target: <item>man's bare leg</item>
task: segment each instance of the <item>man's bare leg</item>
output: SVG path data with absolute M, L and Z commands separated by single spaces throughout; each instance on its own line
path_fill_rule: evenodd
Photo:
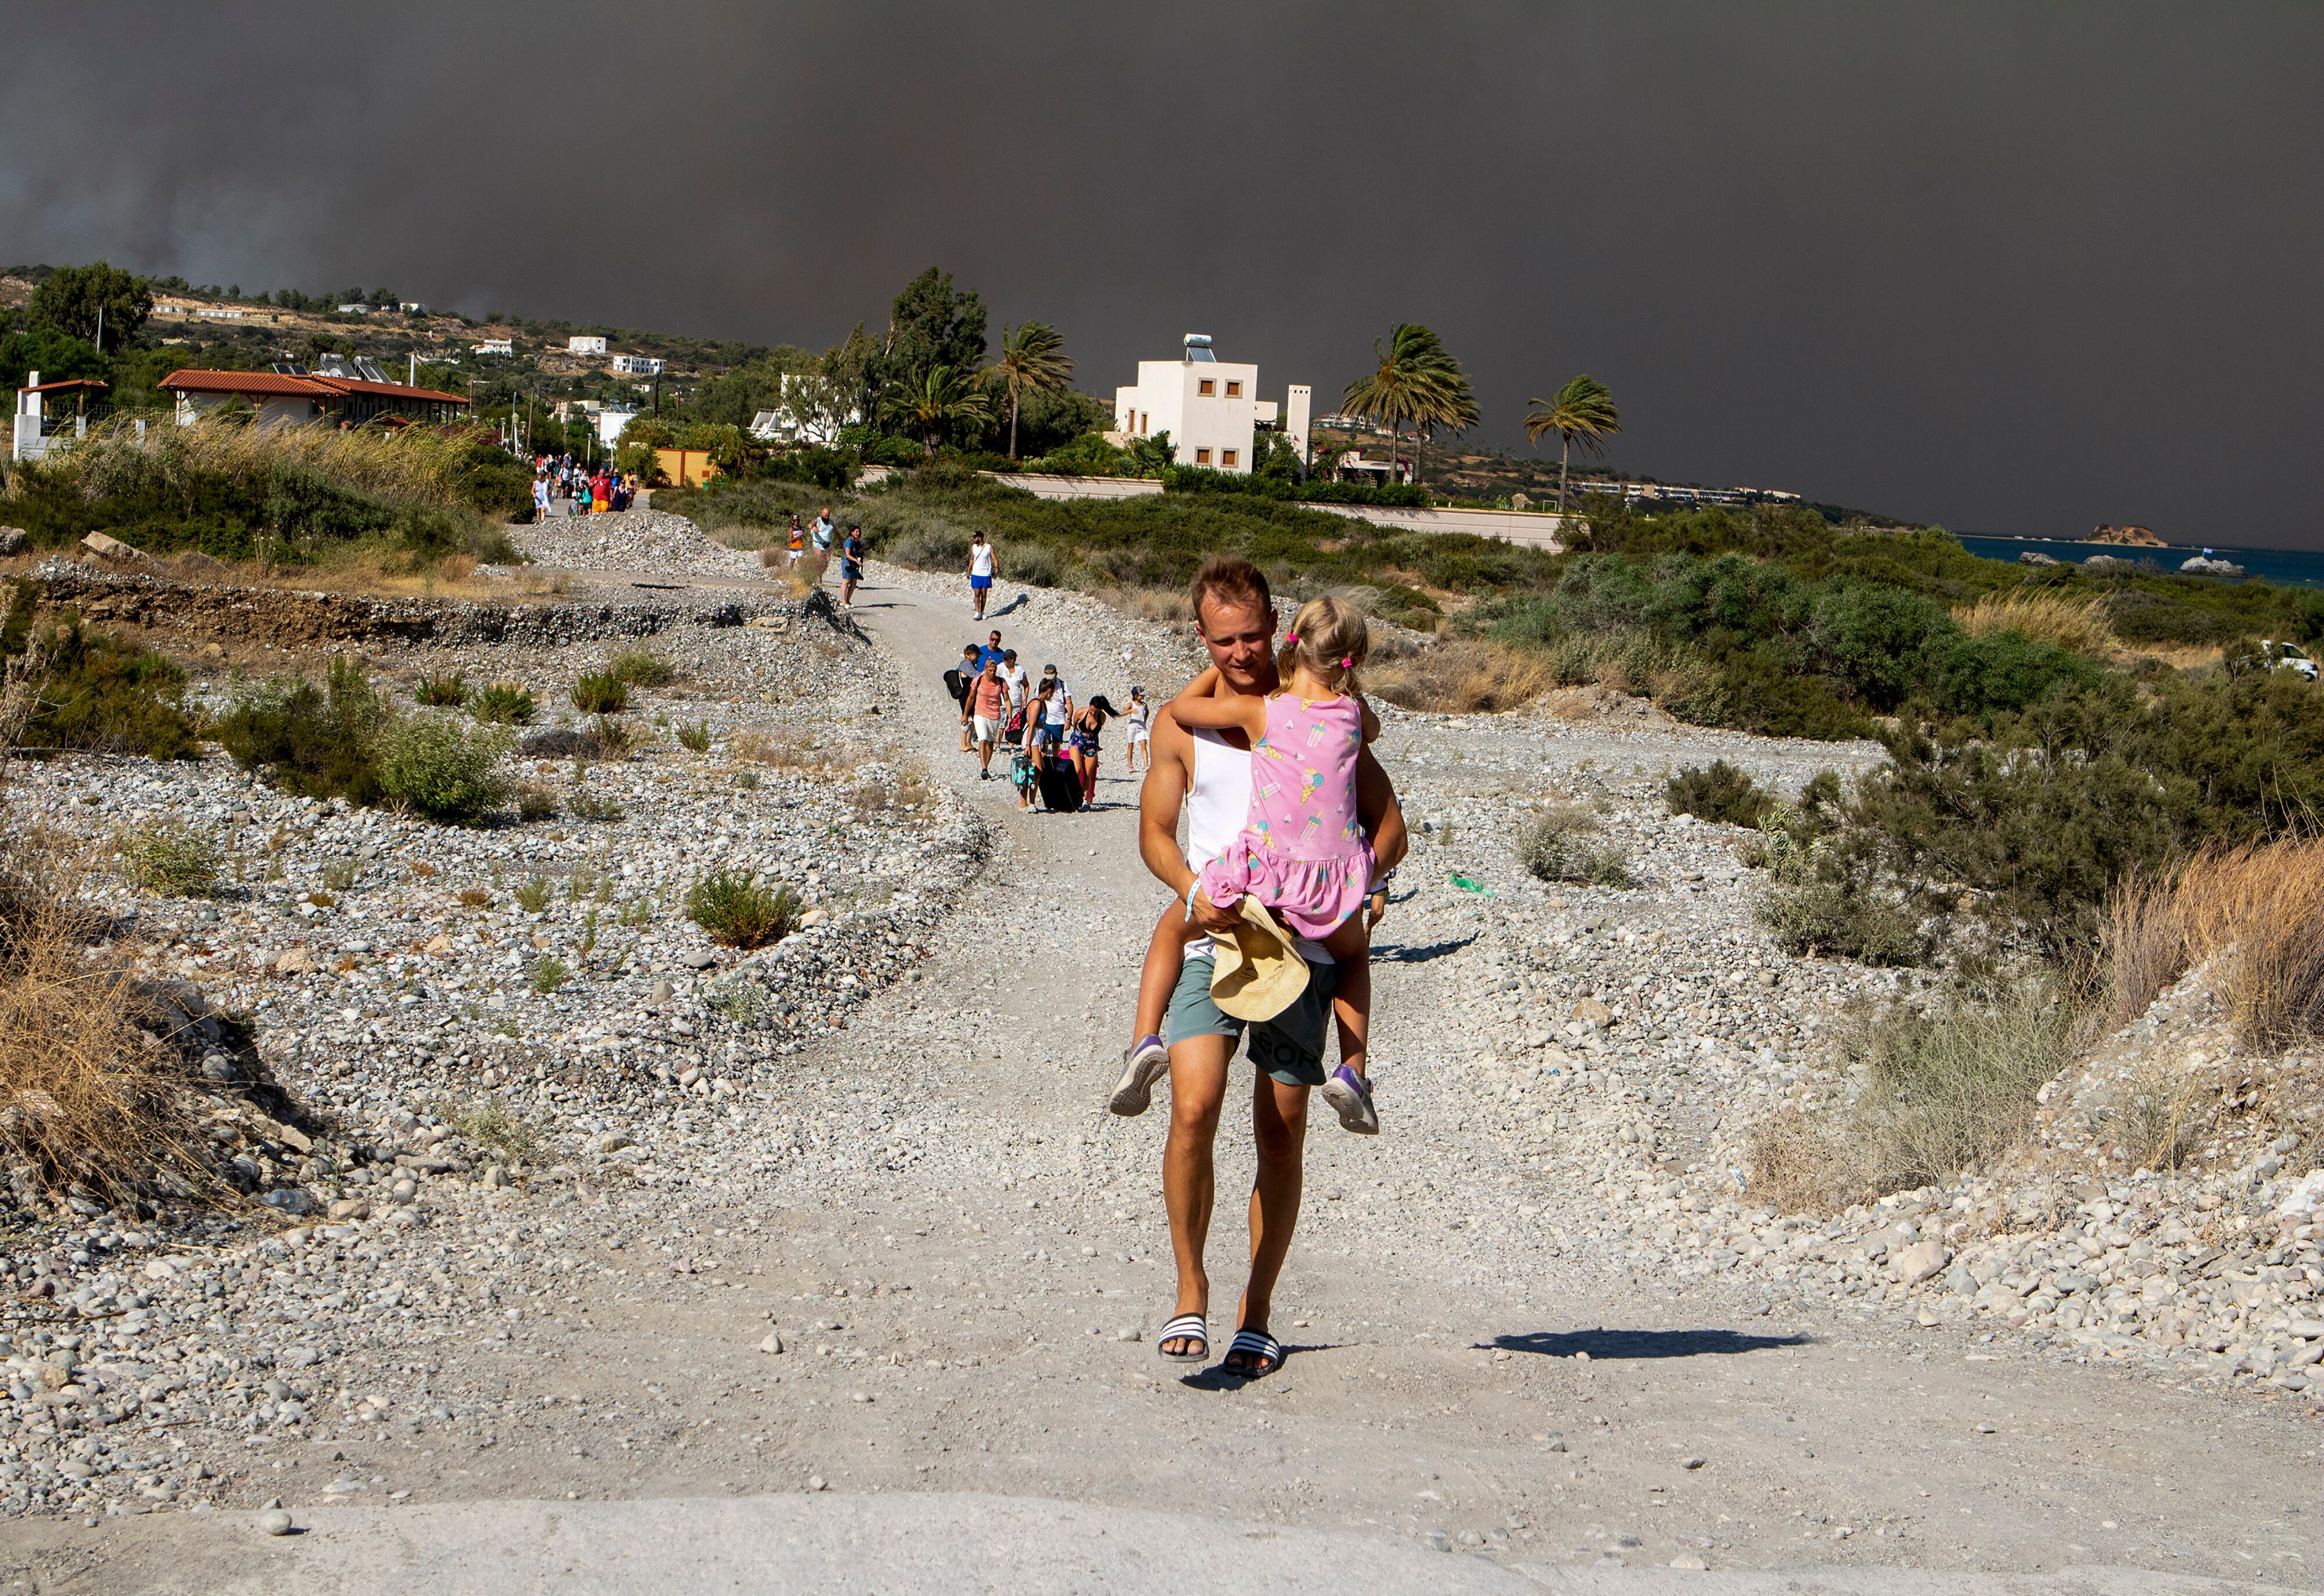
M 1310 1088 L 1280 1084 L 1263 1071 L 1257 1071 L 1254 1095 L 1254 1126 L 1257 1146 L 1257 1176 L 1250 1204 L 1251 1258 L 1250 1277 L 1235 1328 L 1268 1331 L 1272 1309 L 1272 1294 L 1286 1258 L 1296 1228 L 1304 1185 L 1304 1144 Z M 1225 1363 L 1228 1373 L 1249 1373 L 1256 1361 L 1244 1354 L 1229 1352 Z
M 1207 1314 L 1210 1287 L 1204 1258 L 1215 1198 L 1214 1141 L 1222 1109 L 1233 1038 L 1199 1035 L 1181 1041 L 1171 1051 L 1171 1120 L 1165 1149 L 1164 1195 L 1177 1275 L 1177 1295 L 1173 1315 Z M 1180 1353 L 1193 1350 L 1185 1339 L 1171 1338 L 1157 1344 L 1163 1353 Z

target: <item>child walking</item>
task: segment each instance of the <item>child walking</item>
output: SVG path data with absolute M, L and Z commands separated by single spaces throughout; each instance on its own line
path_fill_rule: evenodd
M 1378 736 L 1379 722 L 1357 692 L 1356 670 L 1368 653 L 1368 631 L 1361 614 L 1343 600 L 1326 596 L 1303 605 L 1277 656 L 1280 689 L 1262 698 L 1222 694 L 1218 670 L 1204 670 L 1172 702 L 1169 712 L 1182 727 L 1245 732 L 1251 743 L 1250 803 L 1245 828 L 1231 846 L 1201 870 L 1198 887 L 1213 904 L 1225 908 L 1251 894 L 1296 936 L 1322 943 L 1340 970 L 1333 1005 L 1342 1061 L 1321 1092 L 1347 1130 L 1376 1135 L 1379 1128 L 1366 1073 L 1370 1001 L 1368 925 L 1361 912 L 1370 893 L 1375 863 L 1356 813 L 1356 769 L 1360 752 Z M 1141 974 L 1134 1041 L 1111 1106 L 1117 1113 L 1139 1113 L 1168 1060 L 1159 1030 L 1189 943 L 1205 933 L 1192 919 L 1189 905 L 1167 908 L 1151 940 Z

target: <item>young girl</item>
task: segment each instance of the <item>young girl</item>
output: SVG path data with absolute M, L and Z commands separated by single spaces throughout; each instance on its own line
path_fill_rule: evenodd
M 1339 967 L 1334 1005 L 1342 1061 L 1321 1092 L 1347 1130 L 1377 1135 L 1379 1127 L 1365 1072 L 1370 1003 L 1368 928 L 1363 914 L 1376 863 L 1357 816 L 1355 771 L 1361 748 L 1378 737 L 1379 720 L 1356 692 L 1355 670 L 1368 652 L 1368 631 L 1360 614 L 1346 601 L 1326 596 L 1302 606 L 1277 660 L 1282 687 L 1268 697 L 1221 696 L 1218 670 L 1204 670 L 1170 706 L 1171 715 L 1186 729 L 1241 730 L 1251 740 L 1250 795 L 1246 826 L 1233 844 L 1199 872 L 1199 888 L 1213 905 L 1228 907 L 1251 893 L 1295 936 L 1321 942 Z M 1157 927 L 1140 977 L 1138 1026 L 1159 1025 L 1182 970 L 1185 946 L 1204 932 L 1175 903 Z M 1111 1107 L 1120 1114 L 1142 1112 L 1168 1057 L 1160 1035 L 1147 1031 L 1133 1043 Z
M 1133 775 L 1151 765 L 1151 750 L 1149 725 L 1149 709 L 1142 686 L 1132 686 L 1130 706 L 1124 715 L 1127 739 L 1126 771 Z

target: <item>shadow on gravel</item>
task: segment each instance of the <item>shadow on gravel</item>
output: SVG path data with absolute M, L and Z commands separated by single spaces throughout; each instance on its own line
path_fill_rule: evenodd
M 1473 934 L 1468 936 L 1433 944 L 1415 946 L 1396 945 L 1376 946 L 1371 951 L 1371 962 L 1376 963 L 1416 964 L 1429 962 L 1459 951 L 1477 939 Z
M 1285 1362 L 1271 1376 L 1253 1377 L 1229 1370 L 1224 1367 L 1222 1352 L 1221 1361 L 1179 1378 L 1178 1384 L 1191 1389 L 1212 1391 L 1237 1391 L 1251 1387 L 1283 1381 L 1294 1367 L 1294 1361 L 1300 1354 L 1339 1350 L 1344 1343 L 1302 1343 L 1284 1342 Z
M 1534 1333 L 1498 1336 L 1479 1347 L 1568 1358 L 1585 1352 L 1592 1361 L 1605 1359 L 1644 1360 L 1734 1354 L 1810 1344 L 1814 1338 L 1802 1334 L 1782 1335 L 1755 1334 L 1709 1329 L 1664 1331 L 1603 1329 L 1564 1333 Z

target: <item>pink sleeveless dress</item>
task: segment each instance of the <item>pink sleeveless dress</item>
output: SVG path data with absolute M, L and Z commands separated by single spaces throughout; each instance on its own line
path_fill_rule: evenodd
M 1254 744 L 1250 764 L 1250 798 L 1245 828 L 1231 845 L 1200 872 L 1204 896 L 1223 908 L 1251 893 L 1296 935 L 1320 940 L 1338 927 L 1363 902 L 1375 863 L 1356 814 L 1355 770 L 1361 745 L 1361 711 L 1350 696 L 1313 702 L 1282 692 L 1267 700 L 1267 731 Z

